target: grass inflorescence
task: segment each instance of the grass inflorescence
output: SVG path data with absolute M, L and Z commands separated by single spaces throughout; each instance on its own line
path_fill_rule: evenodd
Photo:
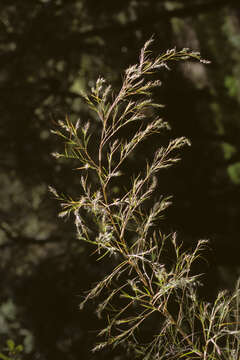
M 176 234 L 164 234 L 154 225 L 171 202 L 170 198 L 162 196 L 150 207 L 145 205 L 151 198 L 157 186 L 157 175 L 160 170 L 167 168 L 179 161 L 179 149 L 191 143 L 184 137 L 176 138 L 156 151 L 151 161 L 146 162 L 145 169 L 137 175 L 132 174 L 131 186 L 117 198 L 111 188 L 112 180 L 122 176 L 122 166 L 139 144 L 152 135 L 169 129 L 168 123 L 159 116 L 148 118 L 149 109 L 158 113 L 161 106 L 152 100 L 152 90 L 162 85 L 159 80 L 150 80 L 161 70 L 168 69 L 171 62 L 190 60 L 208 62 L 201 58 L 199 53 L 184 49 L 180 50 L 172 49 L 155 57 L 149 48 L 153 40 L 149 39 L 141 51 L 138 63 L 128 68 L 124 74 L 121 88 L 116 94 L 104 78 L 99 78 L 89 94 L 82 95 L 90 110 L 94 112 L 101 130 L 99 138 L 92 142 L 93 126 L 91 122 L 78 121 L 74 124 L 68 117 L 59 123 L 59 128 L 53 132 L 64 140 L 64 153 L 54 153 L 55 157 L 71 158 L 78 162 L 77 170 L 81 173 L 81 195 L 76 199 L 58 193 L 54 188 L 50 188 L 55 197 L 60 200 L 62 209 L 59 215 L 63 217 L 73 213 L 78 238 L 95 245 L 100 260 L 104 261 L 106 256 L 112 257 L 113 266 L 110 272 L 89 291 L 80 306 L 82 308 L 88 300 L 98 297 L 102 299 L 96 310 L 98 316 L 106 318 L 106 327 L 98 334 L 104 339 L 96 345 L 93 351 L 99 350 L 106 346 L 122 344 L 135 354 L 136 358 L 146 359 L 204 359 L 213 360 L 217 359 L 236 360 L 240 358 L 239 285 L 231 296 L 222 291 L 212 304 L 199 300 L 196 289 L 199 283 L 199 276 L 191 274 L 192 266 L 205 248 L 206 241 L 200 240 L 192 251 L 185 251 L 177 241 Z M 122 129 L 132 123 L 140 124 L 129 138 L 124 140 L 119 135 Z M 165 251 L 171 245 L 174 255 L 172 261 L 166 263 Z M 148 322 L 154 326 L 151 339 L 145 336 Z M 93 230 L 87 220 L 90 216 Z

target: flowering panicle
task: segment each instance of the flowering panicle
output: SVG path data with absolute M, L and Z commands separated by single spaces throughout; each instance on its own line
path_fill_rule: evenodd
M 183 146 L 191 144 L 184 136 L 171 140 L 166 146 L 162 146 L 153 154 L 153 158 L 138 175 L 130 174 L 131 184 L 121 196 L 115 197 L 112 185 L 113 179 L 123 175 L 123 165 L 126 160 L 145 139 L 168 129 L 169 125 L 157 115 L 162 106 L 152 101 L 152 90 L 162 84 L 160 80 L 147 80 L 149 74 L 157 75 L 174 61 L 195 60 L 207 63 L 199 54 L 186 48 L 179 50 L 175 48 L 155 57 L 149 49 L 152 38 L 144 44 L 140 54 L 139 63 L 131 66 L 125 71 L 121 88 L 116 95 L 103 78 L 99 78 L 89 94 L 82 94 L 90 110 L 94 112 L 101 130 L 99 139 L 91 142 L 91 135 L 94 131 L 93 123 L 79 120 L 74 124 L 68 117 L 59 123 L 59 128 L 53 132 L 64 140 L 65 145 L 63 154 L 55 153 L 55 157 L 71 158 L 80 163 L 76 170 L 81 172 L 81 196 L 76 199 L 60 194 L 54 188 L 49 187 L 50 192 L 62 203 L 61 217 L 73 214 L 78 239 L 90 242 L 97 247 L 98 260 L 106 256 L 112 256 L 111 261 L 113 267 L 110 272 L 89 291 L 80 305 L 81 309 L 87 301 L 101 295 L 102 301 L 97 308 L 97 315 L 107 318 L 107 325 L 98 335 L 105 337 L 105 341 L 97 344 L 93 351 L 99 350 L 108 345 L 124 344 L 134 351 L 136 357 L 147 360 L 186 359 L 218 359 L 239 360 L 240 354 L 239 287 L 231 298 L 222 293 L 211 306 L 198 299 L 195 289 L 198 283 L 198 277 L 192 274 L 192 264 L 200 255 L 205 245 L 205 241 L 199 241 L 192 252 L 183 251 L 174 234 L 163 235 L 158 227 L 164 211 L 171 203 L 171 197 L 160 196 L 151 207 L 147 201 L 155 194 L 158 187 L 157 176 L 158 172 L 175 164 L 180 159 L 176 155 Z M 125 140 L 118 136 L 121 130 L 131 123 L 139 124 L 136 131 Z M 153 339 L 146 343 L 141 340 L 146 332 L 147 325 L 155 315 Z M 173 258 L 168 259 L 165 251 L 170 247 L 173 251 Z

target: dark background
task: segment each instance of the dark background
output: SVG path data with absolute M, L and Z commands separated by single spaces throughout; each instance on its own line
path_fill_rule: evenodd
M 89 303 L 82 312 L 77 308 L 84 292 L 104 273 L 104 265 L 94 260 L 92 249 L 77 241 L 72 221 L 65 222 L 57 217 L 59 207 L 46 188 L 50 184 L 65 192 L 79 193 L 79 179 L 72 173 L 72 164 L 55 160 L 49 155 L 60 147 L 58 140 L 50 134 L 50 129 L 68 113 L 73 119 L 90 117 L 79 95 L 80 89 L 91 87 L 99 75 L 103 76 L 117 88 L 121 81 L 121 74 L 126 67 L 136 62 L 140 48 L 153 33 L 155 38 L 153 50 L 156 54 L 173 47 L 187 47 L 200 51 L 203 57 L 210 60 L 212 64 L 188 63 L 173 66 L 171 71 L 162 70 L 159 77 L 164 84 L 155 95 L 157 102 L 166 105 L 161 114 L 172 126 L 171 137 L 186 136 L 192 141 L 192 147 L 183 151 L 182 162 L 159 177 L 159 192 L 173 195 L 173 205 L 166 213 L 163 227 L 170 231 L 177 231 L 181 240 L 190 245 L 201 238 L 209 239 L 208 261 L 200 271 L 206 272 L 202 296 L 212 300 L 219 289 L 232 288 L 240 272 L 239 252 L 240 178 L 240 0 L 178 0 L 174 1 L 140 0 L 102 1 L 92 0 L 1 0 L 0 10 L 0 233 L 0 344 L 2 349 L 8 337 L 24 345 L 24 359 L 58 360 L 97 359 L 127 359 L 123 349 L 95 354 L 89 353 L 101 324 L 94 314 L 94 303 Z M 157 137 L 138 148 L 137 157 L 128 164 L 135 172 L 163 139 Z M 124 176 L 118 186 L 124 187 Z

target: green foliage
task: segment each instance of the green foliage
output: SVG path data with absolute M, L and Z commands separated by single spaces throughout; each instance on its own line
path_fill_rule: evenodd
M 13 343 L 19 343 L 23 344 L 24 350 L 25 355 L 30 353 L 33 349 L 34 339 L 32 333 L 27 329 L 23 327 L 19 320 L 20 316 L 19 311 L 12 299 L 8 299 L 0 304 L 0 337 L 1 341 L 0 344 L 0 348 L 4 345 L 7 338 L 12 339 L 7 341 L 7 344 L 9 351 L 16 351 L 16 357 L 22 348 L 23 351 L 22 344 L 17 347 Z
M 21 345 L 16 345 L 14 341 L 12 339 L 8 339 L 6 342 L 6 347 L 5 351 L 7 354 L 8 355 L 4 355 L 1 351 L 0 354 L 0 359 L 5 360 L 21 360 L 22 358 L 21 354 L 23 350 L 23 346 Z
M 185 49 L 178 51 L 174 48 L 154 58 L 149 48 L 152 38 L 144 46 L 140 54 L 139 63 L 130 67 L 125 71 L 121 88 L 116 95 L 103 78 L 99 78 L 89 94 L 82 94 L 90 110 L 95 112 L 101 128 L 100 137 L 92 139 L 94 128 L 92 123 L 78 120 L 75 124 L 68 119 L 59 122 L 60 129 L 52 131 L 63 139 L 65 146 L 64 153 L 53 153 L 56 158 L 74 159 L 79 164 L 75 169 L 81 173 L 81 195 L 76 199 L 60 194 L 50 186 L 50 190 L 61 203 L 62 209 L 60 216 L 74 215 L 78 239 L 94 244 L 99 260 L 107 256 L 111 258 L 112 267 L 107 275 L 90 290 L 81 304 L 81 309 L 89 299 L 100 298 L 96 312 L 99 317 L 104 317 L 108 324 L 98 333 L 104 340 L 96 345 L 93 352 L 109 345 L 124 345 L 138 357 L 142 359 L 218 359 L 239 360 L 240 337 L 239 308 L 239 286 L 231 297 L 222 291 L 213 304 L 199 300 L 197 293 L 199 275 L 193 275 L 192 266 L 202 254 L 206 241 L 199 241 L 192 251 L 185 251 L 178 242 L 174 233 L 166 235 L 160 231 L 157 222 L 162 216 L 163 212 L 170 204 L 170 198 L 162 196 L 149 207 L 148 202 L 158 187 L 156 175 L 160 170 L 168 168 L 179 161 L 178 152 L 184 145 L 189 145 L 189 141 L 183 137 L 173 139 L 166 145 L 159 148 L 145 167 L 138 175 L 131 174 L 131 185 L 117 199 L 111 185 L 117 176 L 120 185 L 123 164 L 141 142 L 153 134 L 161 133 L 170 127 L 156 114 L 160 106 L 151 99 L 153 88 L 160 86 L 160 80 L 153 80 L 152 76 L 168 66 L 171 61 L 188 60 L 193 59 L 206 63 L 198 53 Z M 121 129 L 135 124 L 127 140 L 121 137 Z M 150 322 L 151 330 L 147 329 Z M 157 115 L 152 117 L 148 113 Z
M 238 184 L 240 183 L 240 162 L 236 162 L 238 163 L 235 163 L 231 165 L 229 165 L 228 169 L 228 173 L 233 183 Z
M 236 97 L 238 93 L 239 89 L 238 88 L 238 83 L 236 78 L 232 76 L 226 76 L 224 84 L 225 84 L 225 86 L 228 90 L 229 96 L 234 97 Z

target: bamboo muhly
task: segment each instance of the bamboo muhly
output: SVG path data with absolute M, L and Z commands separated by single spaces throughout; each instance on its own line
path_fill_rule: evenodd
M 65 145 L 65 153 L 54 153 L 55 157 L 73 158 L 79 162 L 78 169 L 81 175 L 82 194 L 77 200 L 60 194 L 53 187 L 49 188 L 61 202 L 62 210 L 59 216 L 66 216 L 73 212 L 78 238 L 95 245 L 101 257 L 113 255 L 115 265 L 106 277 L 90 290 L 80 306 L 82 308 L 88 300 L 101 295 L 106 298 L 98 305 L 97 314 L 108 319 L 108 324 L 99 334 L 105 339 L 94 347 L 94 352 L 108 345 L 122 344 L 133 351 L 136 357 L 143 359 L 220 359 L 239 359 L 239 325 L 238 321 L 239 311 L 238 301 L 239 289 L 231 297 L 221 294 L 213 305 L 202 302 L 198 299 L 195 290 L 198 283 L 198 276 L 191 275 L 192 264 L 197 259 L 205 245 L 206 241 L 199 241 L 194 251 L 190 252 L 182 251 L 176 240 L 176 234 L 163 234 L 154 225 L 164 211 L 170 204 L 170 197 L 162 197 L 149 209 L 145 204 L 151 197 L 157 186 L 156 176 L 159 171 L 175 164 L 180 159 L 175 155 L 184 145 L 189 145 L 189 141 L 183 137 L 171 140 L 167 146 L 160 147 L 156 152 L 151 163 L 146 163 L 144 171 L 132 178 L 131 186 L 119 198 L 115 197 L 110 185 L 113 179 L 121 176 L 122 165 L 140 143 L 153 134 L 160 133 L 170 127 L 158 116 L 148 119 L 147 110 L 155 108 L 158 113 L 161 106 L 151 99 L 152 90 L 162 84 L 159 80 L 152 80 L 152 75 L 169 68 L 170 62 L 192 60 L 207 63 L 199 54 L 188 49 L 177 50 L 173 49 L 155 57 L 149 49 L 153 40 L 151 38 L 144 46 L 140 53 L 139 62 L 126 70 L 120 90 L 116 95 L 103 78 L 99 78 L 89 94 L 83 94 L 84 101 L 95 114 L 101 131 L 98 143 L 91 143 L 92 123 L 78 120 L 75 124 L 67 118 L 54 133 L 63 138 Z M 158 326 L 151 340 L 145 341 L 145 322 L 155 316 Z M 118 135 L 124 127 L 135 123 L 140 125 L 130 139 L 124 140 Z M 170 266 L 165 263 L 164 250 L 170 243 L 174 252 L 174 258 Z M 94 233 L 89 227 L 84 215 L 86 211 L 96 225 Z M 95 146 L 95 153 L 90 147 Z M 171 306 L 174 302 L 174 311 Z

